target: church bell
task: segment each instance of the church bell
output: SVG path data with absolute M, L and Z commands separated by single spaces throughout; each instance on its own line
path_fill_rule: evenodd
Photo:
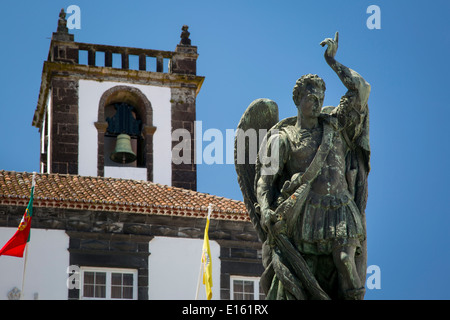
M 119 134 L 117 137 L 116 145 L 115 150 L 111 153 L 110 158 L 111 160 L 115 162 L 124 164 L 132 162 L 136 160 L 136 155 L 132 150 L 131 143 L 131 139 L 129 135 L 125 134 Z

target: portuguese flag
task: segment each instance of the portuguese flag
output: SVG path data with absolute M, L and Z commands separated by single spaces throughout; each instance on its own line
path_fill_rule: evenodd
M 27 244 L 30 240 L 30 231 L 32 216 L 33 207 L 34 185 L 34 178 L 33 180 L 30 198 L 29 202 L 21 221 L 16 232 L 13 236 L 3 247 L 0 251 L 0 256 L 3 255 L 21 257 L 23 257 L 24 250 Z

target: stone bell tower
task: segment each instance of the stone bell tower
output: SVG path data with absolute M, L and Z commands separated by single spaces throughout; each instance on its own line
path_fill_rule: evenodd
M 197 46 L 192 46 L 187 26 L 183 26 L 180 42 L 173 51 L 167 51 L 75 42 L 66 25 L 65 12 L 61 9 L 57 30 L 52 36 L 48 58 L 44 63 L 38 102 L 32 124 L 39 129 L 41 137 L 41 173 L 76 174 L 86 176 L 100 176 L 144 180 L 196 190 L 196 167 L 194 159 L 194 122 L 196 118 L 196 97 L 205 78 L 196 75 Z M 172 148 L 180 142 L 172 140 L 172 132 L 177 129 L 185 129 L 190 133 L 191 163 L 172 161 Z M 118 151 L 123 145 L 127 149 L 126 156 Z

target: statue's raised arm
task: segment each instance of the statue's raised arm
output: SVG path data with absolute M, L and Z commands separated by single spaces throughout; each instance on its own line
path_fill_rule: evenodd
M 335 57 L 338 47 L 339 37 L 339 33 L 335 32 L 335 39 L 327 38 L 320 43 L 321 46 L 328 46 L 324 54 L 325 59 L 328 64 L 336 73 L 346 88 L 352 93 L 356 94 L 357 100 L 354 104 L 358 111 L 362 111 L 367 108 L 367 103 L 369 96 L 371 87 L 369 83 L 365 81 L 363 77 L 355 71 L 347 67 L 336 61 Z

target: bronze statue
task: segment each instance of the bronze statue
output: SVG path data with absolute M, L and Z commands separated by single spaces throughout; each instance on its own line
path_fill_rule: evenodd
M 298 79 L 293 90 L 293 99 L 298 111 L 298 116 L 279 121 L 277 103 L 267 99 L 258 99 L 252 102 L 242 117 L 238 127 L 238 135 L 252 129 L 262 133 L 261 129 L 268 130 L 253 164 L 247 154 L 247 161 L 239 161 L 239 135 L 235 142 L 235 163 L 238 179 L 251 220 L 263 244 L 263 263 L 265 270 L 260 280 L 267 299 L 364 299 L 367 255 L 366 244 L 365 208 L 367 201 L 367 179 L 370 168 L 369 125 L 368 100 L 371 87 L 358 73 L 336 61 L 335 57 L 338 46 L 338 32 L 334 39 L 328 38 L 319 44 L 327 47 L 324 55 L 327 63 L 335 72 L 348 90 L 337 107 L 323 107 L 325 83 L 318 75 L 307 74 Z M 249 145 L 245 149 L 248 154 Z

